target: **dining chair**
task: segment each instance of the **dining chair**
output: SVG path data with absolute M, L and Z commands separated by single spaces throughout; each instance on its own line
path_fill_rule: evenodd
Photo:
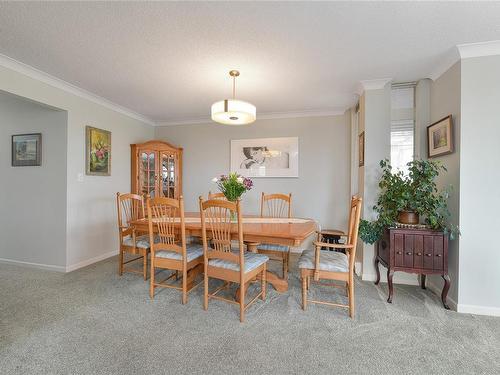
M 194 280 L 197 274 L 201 273 L 203 269 L 203 247 L 199 244 L 191 244 L 187 245 L 186 238 L 184 204 L 182 196 L 177 199 L 162 197 L 151 198 L 147 200 L 147 206 L 150 242 L 151 244 L 151 258 L 150 297 L 154 299 L 154 289 L 157 287 L 163 287 L 176 289 L 182 291 L 182 303 L 187 304 L 187 294 L 197 286 L 201 284 L 194 285 Z M 156 269 L 170 270 L 175 271 L 168 277 L 161 281 L 156 281 L 155 276 Z M 167 283 L 168 280 L 174 277 L 177 278 L 180 272 L 182 275 L 182 286 Z
M 344 307 L 349 309 L 349 315 L 352 319 L 355 313 L 354 296 L 354 267 L 359 225 L 361 210 L 362 199 L 354 195 L 351 200 L 350 208 L 348 232 L 345 236 L 346 240 L 344 244 L 330 243 L 315 241 L 313 250 L 305 250 L 299 259 L 298 266 L 299 266 L 302 283 L 302 306 L 305 311 L 308 302 L 339 307 Z M 323 301 L 308 299 L 307 294 L 310 287 L 311 277 L 318 283 L 321 279 L 342 281 L 345 282 L 345 286 L 334 284 L 322 284 L 325 285 L 343 288 L 345 287 L 348 299 L 348 305 L 339 304 Z M 333 249 L 342 249 L 346 251 L 345 253 L 335 251 L 321 250 L 322 246 Z
M 132 221 L 144 218 L 144 198 L 140 195 L 128 193 L 122 194 L 118 192 L 117 197 L 118 224 L 119 232 L 119 273 L 120 277 L 124 272 L 142 273 L 144 280 L 147 280 L 147 266 L 148 256 L 150 249 L 149 236 L 145 234 L 140 235 L 131 223 Z M 142 259 L 143 263 L 143 270 L 141 271 L 131 268 L 125 268 L 125 264 L 137 261 Z M 138 255 L 137 257 L 125 261 L 125 254 Z
M 266 194 L 262 191 L 261 200 L 261 212 L 260 210 L 261 217 L 282 218 L 291 218 L 291 206 L 292 194 Z M 288 274 L 289 266 L 289 246 L 262 243 L 257 246 L 257 251 L 270 257 L 270 259 L 282 262 L 282 268 L 283 278 L 286 279 Z
M 223 192 L 213 193 L 210 191 L 209 190 L 208 196 L 208 200 L 219 199 L 223 200 L 227 200 L 227 199 Z
M 245 310 L 259 298 L 264 300 L 266 296 L 266 267 L 269 257 L 256 253 L 245 251 L 243 239 L 243 231 L 240 200 L 233 202 L 216 199 L 204 201 L 202 197 L 199 198 L 204 254 L 204 310 L 208 309 L 209 298 L 220 300 L 239 305 L 240 309 L 240 322 L 244 322 Z M 261 291 L 245 305 L 245 298 L 246 286 L 256 277 L 261 279 Z M 230 282 L 240 284 L 239 301 L 222 297 L 216 294 L 227 287 Z M 209 292 L 209 278 L 224 280 L 223 284 L 212 292 Z M 237 229 L 238 248 L 233 250 L 231 246 L 232 235 L 231 231 L 234 225 Z M 232 216 L 236 217 L 236 222 L 232 221 Z M 211 240 L 209 245 L 209 236 Z

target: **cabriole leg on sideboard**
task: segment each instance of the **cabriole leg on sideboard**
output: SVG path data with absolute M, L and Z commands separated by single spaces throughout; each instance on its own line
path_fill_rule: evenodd
M 450 309 L 446 302 L 447 298 L 447 296 L 450 286 L 450 279 L 448 275 L 442 275 L 442 277 L 444 280 L 444 284 L 441 296 L 442 301 L 444 308 L 448 310 Z
M 388 303 L 392 303 L 393 291 L 393 279 L 394 271 L 389 269 L 388 268 L 387 274 L 387 278 L 389 291 L 389 295 L 387 301 Z
M 421 288 L 425 290 L 426 288 L 426 276 L 425 274 L 421 274 L 420 277 L 420 284 Z
M 376 275 L 376 279 L 374 284 L 377 285 L 378 285 L 380 281 L 380 277 L 379 262 L 378 255 L 375 259 L 375 265 Z

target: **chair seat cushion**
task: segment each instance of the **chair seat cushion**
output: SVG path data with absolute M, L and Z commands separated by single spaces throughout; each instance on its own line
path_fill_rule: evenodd
M 341 272 L 348 272 L 349 268 L 347 255 L 340 252 L 324 250 L 320 250 L 320 260 L 319 269 L 324 271 Z M 311 269 L 315 269 L 315 250 L 304 250 L 299 260 L 298 264 L 299 268 Z
M 137 248 L 141 248 L 148 249 L 150 246 L 149 235 L 142 235 L 136 237 L 136 246 Z M 123 245 L 132 247 L 134 246 L 133 242 L 133 238 L 131 235 L 127 235 L 129 236 L 124 237 L 122 241 Z
M 257 268 L 268 261 L 270 257 L 264 256 L 266 255 L 250 252 L 244 252 L 244 272 L 246 273 L 251 271 Z M 208 265 L 215 267 L 227 269 L 240 272 L 239 264 L 237 263 L 222 259 L 213 258 L 208 261 Z
M 287 252 L 289 251 L 289 247 L 287 246 L 271 244 L 261 244 L 256 247 L 260 250 L 266 250 L 282 252 Z
M 203 245 L 197 244 L 188 244 L 186 250 L 187 263 L 195 259 L 203 256 Z M 160 258 L 176 260 L 182 260 L 182 254 L 172 251 L 161 250 L 156 252 L 155 253 L 155 257 Z

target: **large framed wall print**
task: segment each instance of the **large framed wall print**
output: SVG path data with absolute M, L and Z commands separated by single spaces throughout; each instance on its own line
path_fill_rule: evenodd
M 298 137 L 283 137 L 279 138 L 267 138 L 251 139 L 231 140 L 231 172 L 235 172 L 246 177 L 298 177 L 298 160 L 299 156 L 298 143 Z

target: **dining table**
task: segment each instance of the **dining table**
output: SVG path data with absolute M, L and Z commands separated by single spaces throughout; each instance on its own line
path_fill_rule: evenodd
M 253 215 L 243 215 L 243 240 L 247 247 L 247 251 L 257 252 L 259 244 L 272 244 L 297 247 L 301 246 L 308 237 L 315 233 L 317 229 L 317 224 L 315 220 L 304 218 L 279 218 L 261 217 Z M 185 230 L 187 236 L 197 237 L 202 238 L 201 216 L 199 212 L 185 212 Z M 279 292 L 284 292 L 288 290 L 288 280 L 280 277 L 275 273 L 268 270 L 266 276 L 266 281 L 272 285 Z M 149 232 L 149 227 L 147 218 L 142 218 L 131 222 L 138 232 Z M 238 240 L 238 227 L 235 222 L 231 228 L 231 232 L 233 239 Z

